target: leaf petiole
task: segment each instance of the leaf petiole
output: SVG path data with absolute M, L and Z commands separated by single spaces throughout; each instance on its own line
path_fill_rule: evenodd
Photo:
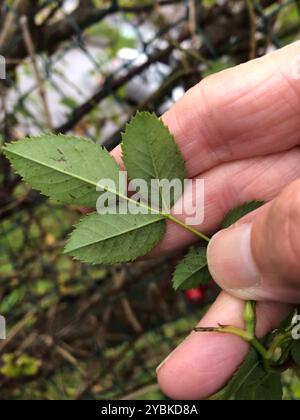
M 246 332 L 248 331 L 246 331 L 233 326 L 227 326 L 219 325 L 219 327 L 198 327 L 194 328 L 195 333 L 196 332 L 213 332 L 218 333 L 235 335 L 236 336 L 243 339 L 244 341 L 249 342 L 254 338 Z
M 210 242 L 210 238 L 201 232 L 195 229 L 190 226 L 186 225 L 185 223 L 171 215 L 172 214 L 163 214 L 164 217 L 169 220 L 175 223 L 183 228 L 188 231 L 192 233 L 208 243 Z
M 260 355 L 262 357 L 265 369 L 268 371 L 270 370 L 270 360 L 271 360 L 269 352 L 257 338 L 248 332 L 233 326 L 225 326 L 219 325 L 221 326 L 213 328 L 211 327 L 204 328 L 202 327 L 197 327 L 193 330 L 196 332 L 213 332 L 225 334 L 230 334 L 238 337 L 242 339 L 251 345 Z
M 256 303 L 252 301 L 247 301 L 245 305 L 244 315 L 245 325 L 245 330 L 232 326 L 227 326 L 219 325 L 219 327 L 209 328 L 196 327 L 194 330 L 196 332 L 213 332 L 225 334 L 230 334 L 238 337 L 242 339 L 249 344 L 259 353 L 263 360 L 264 368 L 265 366 L 266 371 L 270 371 L 271 369 L 270 363 L 272 359 L 273 353 L 266 349 L 256 336 Z

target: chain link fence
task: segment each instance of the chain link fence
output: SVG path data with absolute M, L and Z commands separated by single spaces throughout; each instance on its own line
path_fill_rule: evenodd
M 0 45 L 1 63 L 6 63 L 0 82 L 0 142 L 51 131 L 86 136 L 111 150 L 120 142 L 120 132 L 137 109 L 150 110 L 160 115 L 188 89 L 207 75 L 262 55 L 297 39 L 300 31 L 300 1 L 244 0 L 114 0 L 13 0 L 0 2 Z M 64 240 L 80 216 L 80 209 L 73 207 L 60 207 L 33 191 L 15 175 L 0 151 L 0 312 L 7 320 L 7 340 L 0 340 L 0 398 L 39 399 L 165 398 L 159 391 L 155 381 L 155 367 L 190 330 L 217 293 L 214 287 L 207 289 L 194 300 L 188 295 L 175 295 L 170 285 L 171 274 L 178 254 L 156 260 L 112 267 L 86 266 L 73 261 L 62 254 Z M 286 376 L 287 398 L 300 398 L 297 378 Z

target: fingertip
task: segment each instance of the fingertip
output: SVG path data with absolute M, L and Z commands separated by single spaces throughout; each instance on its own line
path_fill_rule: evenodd
M 200 333 L 192 333 L 183 342 L 158 368 L 157 375 L 159 386 L 166 395 L 175 400 L 205 400 L 224 387 L 246 357 L 249 350 L 248 344 L 239 338 L 228 334 Z M 243 318 L 244 302 L 227 294 L 223 291 L 199 325 L 205 327 L 215 326 L 219 323 L 226 325 L 234 325 L 243 329 Z M 277 327 L 282 320 L 291 312 L 291 306 L 277 303 L 259 303 L 257 307 L 258 322 L 257 333 L 259 337 L 265 336 L 268 332 Z
M 162 391 L 172 399 L 177 400 L 203 400 L 207 399 L 225 385 L 228 379 L 241 363 L 248 350 L 248 346 L 237 337 L 212 334 L 204 334 L 202 335 L 195 333 L 170 356 L 159 368 L 157 372 L 158 382 Z
M 226 384 L 228 379 L 240 364 L 248 351 L 248 345 L 237 337 L 229 335 L 223 335 L 208 333 L 202 334 L 193 332 L 186 338 L 176 350 L 171 353 L 159 367 L 157 371 L 158 382 L 163 392 L 171 398 L 175 400 L 200 400 L 207 399 Z M 242 317 L 243 303 L 223 292 L 210 310 L 201 321 L 199 326 L 217 326 L 219 321 L 230 324 Z

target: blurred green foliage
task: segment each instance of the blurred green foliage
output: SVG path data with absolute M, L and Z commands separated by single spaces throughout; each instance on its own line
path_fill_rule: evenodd
M 41 361 L 29 356 L 24 353 L 19 356 L 14 354 L 7 353 L 2 355 L 2 366 L 0 370 L 1 374 L 8 378 L 13 378 L 15 379 L 26 376 L 33 376 L 37 374 L 39 369 L 41 365 Z

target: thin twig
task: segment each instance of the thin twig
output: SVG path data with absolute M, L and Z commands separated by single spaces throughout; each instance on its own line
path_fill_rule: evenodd
M 127 298 L 126 299 L 125 297 L 121 299 L 121 304 L 123 308 L 124 312 L 129 323 L 133 329 L 135 333 L 139 334 L 143 332 L 143 328 L 136 315 L 135 315 L 133 310 Z
M 189 11 L 189 26 L 192 42 L 195 47 L 196 43 L 197 39 L 196 40 L 197 34 L 197 16 L 196 9 L 195 0 L 189 0 L 189 5 L 188 3 Z
M 7 41 L 8 37 L 10 36 L 11 30 L 12 29 L 15 17 L 15 13 L 19 8 L 23 0 L 15 0 L 12 7 L 11 8 L 6 17 L 3 29 L 2 30 L 0 36 L 0 50 L 1 50 Z
M 134 77 L 139 75 L 149 68 L 153 64 L 162 60 L 171 55 L 171 54 L 175 48 L 173 45 L 169 45 L 164 49 L 159 49 L 149 56 L 147 61 L 137 66 L 134 66 L 123 76 L 116 78 L 109 76 L 104 81 L 100 89 L 90 98 L 84 103 L 77 107 L 72 113 L 67 121 L 62 125 L 54 129 L 56 133 L 66 133 L 72 129 L 91 111 L 98 106 L 98 104 L 120 88 L 131 81 Z M 188 37 L 187 32 L 181 34 L 177 41 L 180 43 Z
M 21 332 L 29 320 L 32 319 L 36 312 L 36 309 L 31 309 L 26 315 L 26 316 L 17 323 L 10 331 L 8 336 L 6 340 L 3 340 L 0 344 L 0 352 L 2 352 L 7 345 Z
M 46 94 L 42 77 L 39 70 L 36 58 L 36 54 L 34 44 L 29 30 L 28 21 L 26 16 L 22 16 L 20 19 L 20 23 L 23 34 L 25 44 L 32 63 L 37 84 L 38 90 L 44 110 L 48 127 L 51 131 L 53 127 L 52 124 L 50 111 L 48 105 Z
M 246 0 L 246 3 L 248 11 L 250 24 L 250 48 L 249 59 L 251 60 L 255 58 L 256 58 L 257 41 L 256 40 L 256 16 L 254 7 L 253 2 L 252 0 Z
M 156 392 L 157 392 L 160 390 L 158 384 L 152 384 L 143 387 L 119 399 L 122 401 L 123 400 L 135 400 L 142 396 L 144 396 L 149 393 Z

